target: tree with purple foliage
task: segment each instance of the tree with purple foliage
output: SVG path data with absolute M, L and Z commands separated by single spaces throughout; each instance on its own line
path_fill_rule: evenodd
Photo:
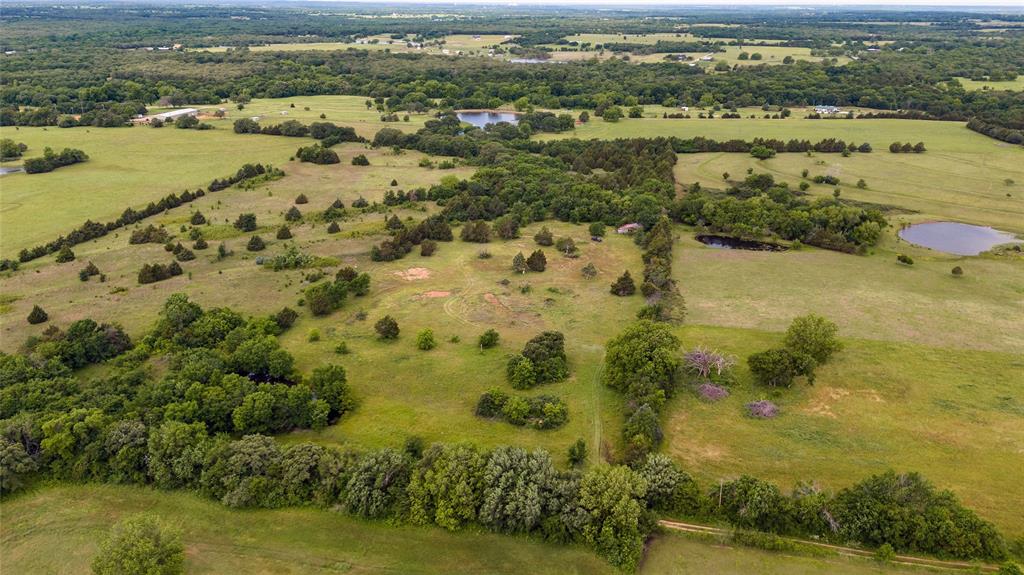
M 746 404 L 749 415 L 753 417 L 766 418 L 773 418 L 778 415 L 779 410 L 775 403 L 768 400 L 760 400 Z
M 686 370 L 699 376 L 704 379 L 710 378 L 713 372 L 716 375 L 722 375 L 734 366 L 736 362 L 736 358 L 731 356 L 712 351 L 702 346 L 699 346 L 694 349 L 684 354 L 684 366 Z

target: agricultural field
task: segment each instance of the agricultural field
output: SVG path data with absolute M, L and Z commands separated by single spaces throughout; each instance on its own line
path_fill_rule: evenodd
M 362 38 L 355 42 L 307 42 L 277 43 L 249 46 L 249 50 L 255 52 L 285 52 L 346 50 L 350 49 L 380 51 L 388 51 L 396 53 L 419 53 L 441 55 L 446 49 L 451 55 L 459 51 L 472 55 L 485 55 L 487 50 L 513 38 L 512 36 L 491 34 L 479 35 L 454 34 L 431 40 L 424 46 L 408 46 L 412 39 L 396 40 L 387 35 L 378 35 Z M 232 48 L 228 46 L 198 48 L 193 51 L 207 51 L 212 53 L 225 52 Z M 438 45 L 439 40 L 443 45 Z

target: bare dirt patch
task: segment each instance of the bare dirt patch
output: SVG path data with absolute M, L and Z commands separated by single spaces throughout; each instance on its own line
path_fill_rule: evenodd
M 451 291 L 428 291 L 421 294 L 422 297 L 427 298 L 438 298 L 447 297 L 451 295 Z
M 395 275 L 407 281 L 413 281 L 427 279 L 431 276 L 431 271 L 426 268 L 410 268 L 404 271 L 398 271 L 394 272 Z

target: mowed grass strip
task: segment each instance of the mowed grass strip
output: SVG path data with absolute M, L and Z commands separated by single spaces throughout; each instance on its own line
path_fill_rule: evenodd
M 150 513 L 181 529 L 186 551 L 185 570 L 189 573 L 311 574 L 326 573 L 415 573 L 419 574 L 476 573 L 521 573 L 521 565 L 530 565 L 531 574 L 614 573 L 613 567 L 582 547 L 549 544 L 536 539 L 498 535 L 481 531 L 448 532 L 436 527 L 395 526 L 385 522 L 363 521 L 339 512 L 309 508 L 270 510 L 234 510 L 189 492 L 167 492 L 136 486 L 54 484 L 37 488 L 4 502 L 4 520 L 0 525 L 0 551 L 6 573 L 86 573 L 102 539 L 116 521 L 136 513 Z

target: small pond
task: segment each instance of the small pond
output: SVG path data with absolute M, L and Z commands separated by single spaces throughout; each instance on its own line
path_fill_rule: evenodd
M 0 166 L 0 176 L 23 171 L 23 167 L 4 167 Z
M 1021 242 L 1013 234 L 986 227 L 954 222 L 932 222 L 912 225 L 900 230 L 898 234 L 901 239 L 913 244 L 956 255 L 969 256 L 977 255 L 994 247 L 1001 244 Z
M 462 111 L 456 113 L 460 121 L 468 123 L 479 128 L 484 128 L 485 125 L 501 122 L 507 122 L 511 124 L 517 124 L 518 120 L 518 114 L 511 112 L 477 111 Z
M 725 236 L 700 234 L 696 236 L 696 240 L 712 248 L 725 249 L 736 249 L 756 251 L 767 251 L 778 252 L 785 251 L 789 248 L 778 244 L 749 240 L 745 240 L 737 238 Z

